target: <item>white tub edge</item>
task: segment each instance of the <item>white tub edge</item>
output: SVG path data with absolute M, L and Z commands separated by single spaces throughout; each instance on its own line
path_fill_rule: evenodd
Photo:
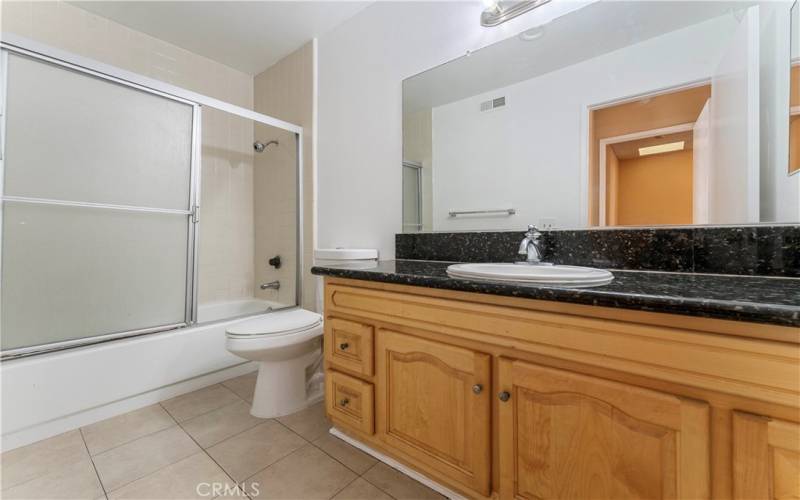
M 46 422 L 2 436 L 0 440 L 0 453 L 20 447 L 103 420 L 145 407 L 201 388 L 256 371 L 258 367 L 257 363 L 246 361 L 245 363 L 163 387 L 135 396 Z
M 3 362 L 0 366 L 0 408 L 2 435 L 0 439 L 0 450 L 6 451 L 210 385 L 256 370 L 258 365 L 233 355 L 225 349 L 225 330 L 227 326 L 256 316 L 241 319 L 181 329 Z

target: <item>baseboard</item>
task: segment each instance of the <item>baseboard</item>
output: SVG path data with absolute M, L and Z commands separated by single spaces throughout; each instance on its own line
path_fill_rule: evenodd
M 0 437 L 0 451 L 6 451 L 23 446 L 75 429 L 147 406 L 211 385 L 258 370 L 258 364 L 254 362 L 245 362 L 240 364 L 171 384 L 146 392 L 45 422 Z
M 346 442 L 352 446 L 370 455 L 380 461 L 450 499 L 457 500 L 466 500 L 466 497 L 459 494 L 434 481 L 420 473 L 389 457 L 377 451 L 365 444 L 345 434 L 333 426 L 329 432 L 334 436 Z

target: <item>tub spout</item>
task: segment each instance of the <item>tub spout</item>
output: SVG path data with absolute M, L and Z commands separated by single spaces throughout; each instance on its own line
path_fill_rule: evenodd
M 276 280 L 271 282 L 265 283 L 260 285 L 260 289 L 262 290 L 271 289 L 279 290 L 280 288 L 280 281 Z

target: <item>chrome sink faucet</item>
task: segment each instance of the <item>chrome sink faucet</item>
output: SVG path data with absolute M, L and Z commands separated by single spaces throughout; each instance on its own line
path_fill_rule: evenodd
M 525 263 L 533 265 L 541 264 L 541 259 L 542 255 L 541 250 L 541 244 L 539 240 L 542 234 L 536 227 L 535 225 L 529 225 L 524 238 L 520 244 L 518 254 L 527 256 Z

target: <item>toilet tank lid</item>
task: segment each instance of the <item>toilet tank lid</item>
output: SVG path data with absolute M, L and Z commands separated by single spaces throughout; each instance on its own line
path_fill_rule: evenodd
M 315 258 L 321 260 L 377 260 L 378 256 L 378 251 L 374 249 L 336 248 L 330 249 L 317 249 L 315 252 Z

